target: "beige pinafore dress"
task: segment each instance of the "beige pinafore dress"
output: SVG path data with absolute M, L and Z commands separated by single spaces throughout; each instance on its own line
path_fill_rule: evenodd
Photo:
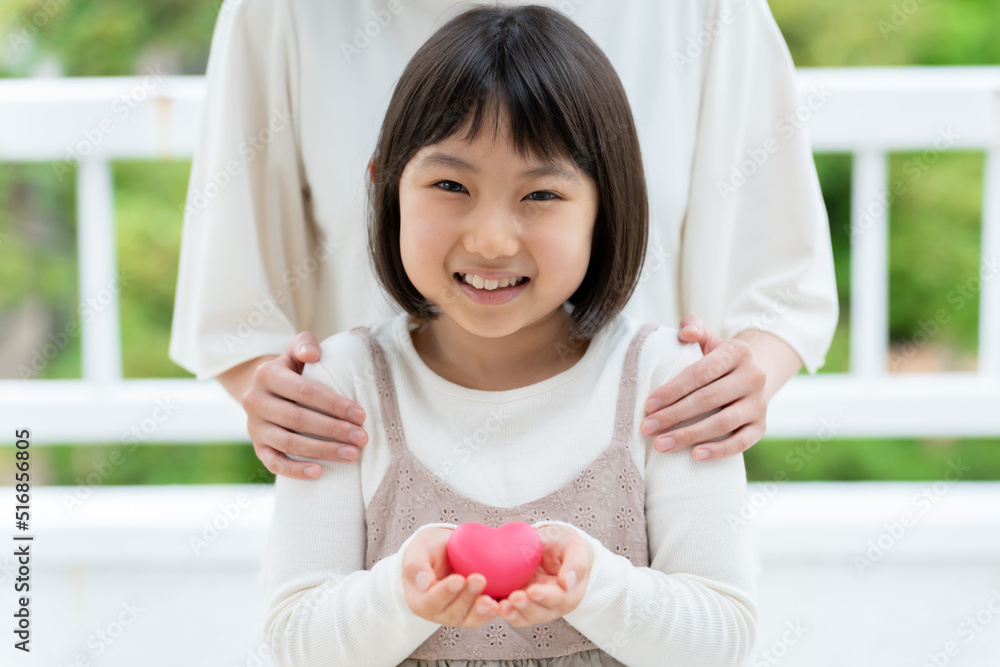
M 495 527 L 515 520 L 531 524 L 544 520 L 560 520 L 574 525 L 601 541 L 611 551 L 629 559 L 637 567 L 649 567 L 645 514 L 645 485 L 629 451 L 628 442 L 632 431 L 638 356 L 644 339 L 659 325 L 646 323 L 638 330 L 627 350 L 621 376 L 614 431 L 610 446 L 565 485 L 539 499 L 510 508 L 491 506 L 457 493 L 431 473 L 411 453 L 406 446 L 393 384 L 383 349 L 365 326 L 350 330 L 364 340 L 372 356 L 383 421 L 391 451 L 390 464 L 366 511 L 367 541 L 365 568 L 370 569 L 382 558 L 394 554 L 412 533 L 425 524 L 440 522 L 459 524 L 472 521 Z M 402 663 L 402 667 L 623 667 L 622 663 L 596 646 L 563 618 L 522 628 L 512 626 L 499 616 L 474 629 L 442 625 Z

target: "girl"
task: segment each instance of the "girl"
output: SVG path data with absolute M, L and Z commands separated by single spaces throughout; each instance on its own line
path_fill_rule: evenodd
M 365 407 L 373 439 L 352 464 L 316 460 L 325 470 L 318 481 L 278 477 L 267 573 L 270 607 L 265 630 L 277 665 L 430 666 L 739 665 L 752 648 L 756 630 L 755 582 L 746 531 L 732 529 L 747 483 L 742 455 L 695 464 L 686 450 L 659 453 L 637 427 L 644 413 L 637 401 L 702 356 L 698 345 L 677 343 L 676 331 L 636 321 L 620 313 L 639 279 L 647 239 L 647 197 L 638 141 L 626 95 L 607 58 L 586 34 L 564 15 L 539 6 L 474 8 L 449 21 L 417 51 L 400 78 L 390 102 L 370 168 L 372 193 L 369 247 L 379 281 L 405 312 L 383 322 L 334 335 L 323 342 L 321 362 L 307 365 L 302 373 Z M 469 520 L 495 527 L 516 520 L 533 524 L 542 536 L 543 560 L 529 584 L 499 602 L 483 594 L 484 576 L 463 577 L 449 569 L 445 548 L 452 529 Z M 296 430 L 313 434 L 305 421 Z

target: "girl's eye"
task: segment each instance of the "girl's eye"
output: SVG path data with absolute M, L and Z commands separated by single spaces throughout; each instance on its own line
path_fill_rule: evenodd
M 452 181 L 443 180 L 435 183 L 434 185 L 445 191 L 459 193 L 465 190 L 464 186 Z M 557 195 L 549 191 L 536 191 L 528 195 L 529 198 L 533 197 L 535 195 L 545 195 L 545 197 L 540 199 L 529 199 L 531 201 L 541 202 L 546 201 L 551 201 L 559 198 Z
M 546 191 L 538 191 L 527 195 L 530 197 L 533 195 L 539 194 L 544 195 L 549 195 L 543 199 L 534 199 L 531 201 L 550 201 L 560 198 L 552 192 Z
M 465 189 L 463 185 L 450 181 L 440 181 L 434 184 L 436 186 L 440 186 L 443 184 L 447 184 L 453 186 L 457 186 L 457 190 L 449 187 L 441 188 L 446 191 L 451 192 L 460 192 Z

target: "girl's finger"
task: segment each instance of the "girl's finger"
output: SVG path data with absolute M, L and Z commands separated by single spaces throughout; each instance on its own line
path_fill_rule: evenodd
M 481 623 L 494 617 L 499 613 L 499 606 L 497 602 L 487 595 L 480 595 L 475 600 L 470 614 L 474 627 L 478 627 Z
M 532 617 L 537 617 L 536 608 L 528 599 L 523 609 L 519 608 L 513 604 L 509 597 L 499 603 L 501 615 L 507 622 L 516 627 L 524 627 L 540 622 L 544 622 L 544 620 L 533 620 Z
M 466 620 L 473 612 L 473 606 L 476 602 L 480 594 L 485 587 L 485 578 L 481 575 L 473 574 L 462 582 L 462 586 L 450 604 L 444 609 L 444 613 L 453 616 L 460 623 Z
M 555 611 L 562 608 L 567 593 L 557 584 L 542 584 L 527 588 L 527 596 L 529 603 L 537 607 L 545 609 L 549 611 Z
M 715 443 L 699 445 L 692 450 L 692 456 L 697 460 L 717 460 L 738 454 L 745 451 L 758 442 L 763 436 L 766 430 L 766 426 L 759 426 L 756 421 L 745 425 L 728 437 Z M 708 456 L 704 458 L 699 458 L 699 452 L 707 450 Z
M 450 575 L 432 586 L 427 592 L 429 604 L 433 614 L 439 614 L 444 613 L 462 593 L 464 587 L 463 582 L 464 578 L 460 575 Z M 464 618 L 464 613 L 458 619 Z

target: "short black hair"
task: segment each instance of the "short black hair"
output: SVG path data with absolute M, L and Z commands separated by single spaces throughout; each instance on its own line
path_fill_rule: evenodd
M 502 116 L 509 120 L 511 141 L 522 158 L 533 154 L 546 161 L 564 157 L 595 181 L 599 197 L 588 269 L 580 286 L 567 301 L 573 305 L 571 338 L 589 339 L 623 309 L 636 287 L 645 257 L 648 233 L 648 199 L 637 132 L 624 88 L 606 55 L 581 28 L 562 12 L 538 5 L 506 6 L 476 6 L 449 20 L 418 49 L 402 73 L 391 98 L 373 156 L 375 175 L 369 186 L 368 246 L 376 277 L 390 296 L 421 323 L 436 319 L 441 312 L 416 289 L 405 273 L 400 252 L 399 186 L 404 167 L 422 147 L 447 139 L 466 126 L 465 142 L 475 141 L 486 119 L 495 121 L 494 139 Z

